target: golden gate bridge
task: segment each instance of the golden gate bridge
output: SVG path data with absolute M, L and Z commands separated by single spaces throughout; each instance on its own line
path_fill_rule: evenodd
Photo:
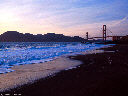
M 94 39 L 92 40 L 97 39 L 102 39 L 103 42 L 106 42 L 107 38 L 112 38 L 112 41 L 116 41 L 121 39 L 121 38 L 125 36 L 117 36 L 113 35 L 113 32 L 109 29 L 108 30 L 107 25 L 103 25 L 102 32 L 102 36 L 100 37 L 95 37 L 89 38 L 89 34 L 90 33 L 86 32 L 86 38 L 87 40 Z M 109 31 L 112 35 L 107 35 L 107 34 Z

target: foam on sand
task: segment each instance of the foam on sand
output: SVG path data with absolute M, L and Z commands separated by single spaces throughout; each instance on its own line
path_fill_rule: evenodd
M 73 53 L 74 54 L 81 52 L 83 52 L 89 50 L 95 49 L 107 46 L 109 45 L 99 44 L 94 44 L 96 43 L 88 44 L 82 44 L 78 42 L 74 43 L 72 42 L 67 43 L 63 42 L 50 43 L 48 42 L 31 42 L 33 43 L 19 42 L 15 43 L 11 42 L 8 43 L 4 42 L 5 43 L 0 43 L 1 48 L 0 53 L 0 74 L 3 74 L 8 72 L 15 71 L 13 70 L 8 69 L 12 67 L 12 66 L 19 65 L 27 64 L 40 63 L 47 61 L 52 60 L 52 58 L 58 57 L 64 55 Z

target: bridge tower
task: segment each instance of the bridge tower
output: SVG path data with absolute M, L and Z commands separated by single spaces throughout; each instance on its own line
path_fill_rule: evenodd
M 88 32 L 86 32 L 86 38 L 88 41 Z
M 103 25 L 103 41 L 106 42 L 106 36 L 107 38 L 106 34 L 107 30 L 106 32 L 106 25 Z

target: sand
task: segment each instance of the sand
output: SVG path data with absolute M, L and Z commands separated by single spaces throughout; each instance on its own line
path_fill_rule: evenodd
M 52 75 L 62 70 L 65 70 L 69 68 L 69 69 L 79 65 L 81 64 L 81 61 L 76 60 L 72 60 L 66 57 L 66 56 L 62 56 L 57 58 L 52 61 L 36 64 L 32 64 L 18 65 L 11 68 L 12 70 L 16 70 L 14 72 L 10 72 L 5 74 L 0 74 L 0 91 L 3 91 L 14 88 L 18 86 L 20 86 L 26 84 L 31 83 L 35 80 L 37 80 L 41 78 L 48 77 L 46 76 Z

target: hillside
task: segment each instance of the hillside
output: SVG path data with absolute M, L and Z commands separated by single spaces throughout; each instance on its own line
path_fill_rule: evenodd
M 86 40 L 78 36 L 71 37 L 69 36 L 65 36 L 62 34 L 48 33 L 43 35 L 41 34 L 34 35 L 29 33 L 25 33 L 25 34 L 17 32 L 18 31 L 8 31 L 0 35 L 0 42 L 82 42 Z

